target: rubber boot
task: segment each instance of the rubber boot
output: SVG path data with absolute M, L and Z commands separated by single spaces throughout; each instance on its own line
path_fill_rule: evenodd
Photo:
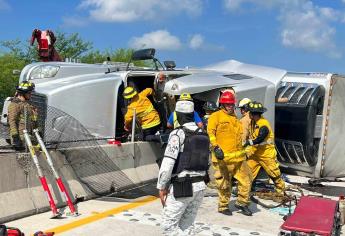
M 218 211 L 218 212 L 225 215 L 231 216 L 232 214 L 231 210 L 229 209 L 224 209 L 226 210 Z
M 235 204 L 235 207 L 240 210 L 242 211 L 240 212 L 244 215 L 248 216 L 252 216 L 252 212 L 251 211 L 248 207 L 249 206 L 243 206 Z

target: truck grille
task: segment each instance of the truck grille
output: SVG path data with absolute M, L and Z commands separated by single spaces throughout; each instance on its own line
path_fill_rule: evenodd
M 285 82 L 282 82 L 277 92 L 276 97 L 276 101 L 281 98 L 287 98 L 289 103 L 295 104 L 304 105 L 306 106 L 310 99 L 312 95 L 316 90 L 319 86 L 320 85 L 308 83 Z
M 278 156 L 278 160 L 281 162 L 299 164 L 308 164 L 306 157 L 304 152 L 302 143 L 298 142 L 283 140 L 279 139 L 275 139 L 276 147 L 277 145 Z
M 45 132 L 45 123 L 47 116 L 47 98 L 45 95 L 37 93 L 33 93 L 31 97 L 30 103 L 37 108 L 38 112 L 38 123 L 39 129 L 41 132 L 43 136 L 42 138 L 44 139 Z

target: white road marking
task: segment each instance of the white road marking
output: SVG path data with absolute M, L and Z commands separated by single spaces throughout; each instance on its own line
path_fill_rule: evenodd
M 210 236 L 236 235 L 239 236 L 251 236 L 255 235 L 266 236 L 276 236 L 276 234 L 270 234 L 266 232 L 265 233 L 261 232 L 248 230 L 240 228 L 237 228 L 205 223 L 201 222 L 196 222 L 195 225 L 197 235 Z M 141 224 L 148 225 L 156 227 L 160 227 L 161 216 L 159 215 L 148 213 L 138 211 L 134 211 L 130 210 L 130 211 L 123 212 L 119 214 L 113 215 L 112 219 L 121 220 L 137 224 Z

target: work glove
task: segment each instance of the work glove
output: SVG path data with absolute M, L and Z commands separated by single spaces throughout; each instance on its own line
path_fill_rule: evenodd
M 12 135 L 12 144 L 13 148 L 17 151 L 23 150 L 24 148 L 18 134 L 14 134 L 16 135 Z
M 248 147 L 247 145 L 244 149 L 244 151 L 247 157 L 248 158 L 254 154 L 256 150 L 257 149 L 253 146 L 248 145 Z
M 224 158 L 224 153 L 222 149 L 218 146 L 216 146 L 213 150 L 214 153 L 216 158 L 219 160 L 223 160 Z
M 243 145 L 243 147 L 252 146 L 253 146 L 253 142 L 250 138 L 248 141 L 247 139 Z

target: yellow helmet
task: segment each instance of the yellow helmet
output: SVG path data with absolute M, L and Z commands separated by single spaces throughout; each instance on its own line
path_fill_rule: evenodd
M 193 101 L 193 100 L 190 94 L 188 93 L 182 93 L 179 98 L 178 100 L 181 101 Z
M 240 108 L 244 108 L 252 101 L 248 98 L 244 98 L 240 100 L 238 106 Z
M 137 96 L 137 92 L 133 87 L 127 86 L 129 87 L 126 87 L 123 93 L 123 97 L 126 99 L 128 99 L 133 98 L 136 94 Z

